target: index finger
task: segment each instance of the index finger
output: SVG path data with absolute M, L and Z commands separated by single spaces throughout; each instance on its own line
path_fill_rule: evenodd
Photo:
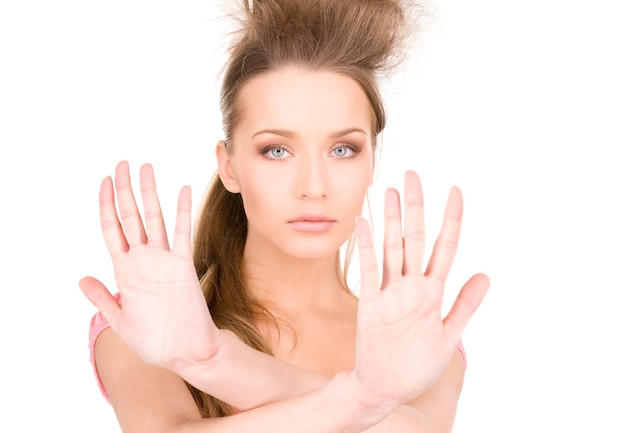
M 361 280 L 360 299 L 368 300 L 374 298 L 380 290 L 380 284 L 378 266 L 370 226 L 364 218 L 358 217 L 356 221 L 357 247 L 358 246 Z

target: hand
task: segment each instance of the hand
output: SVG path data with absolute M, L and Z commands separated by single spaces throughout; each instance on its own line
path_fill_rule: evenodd
M 354 373 L 365 401 L 372 406 L 386 402 L 403 404 L 417 397 L 434 385 L 451 360 L 464 328 L 486 294 L 489 284 L 488 276 L 481 274 L 474 275 L 463 287 L 447 315 L 442 318 L 442 305 L 444 285 L 454 259 L 460 235 L 462 215 L 462 197 L 459 189 L 453 188 L 450 193 L 441 230 L 426 269 L 422 270 L 424 254 L 424 221 L 423 198 L 419 177 L 413 171 L 405 174 L 405 222 L 403 235 L 399 193 L 391 189 L 386 192 L 383 277 L 381 283 L 370 230 L 366 221 L 360 217 L 357 221 L 357 234 L 362 279 L 358 318 L 356 368 Z
M 192 258 L 191 235 L 191 196 L 189 187 L 182 188 L 179 195 L 175 231 L 170 249 L 157 193 L 153 170 L 150 165 L 144 165 L 140 172 L 140 185 L 145 217 L 145 226 L 139 213 L 131 186 L 128 163 L 122 162 L 116 167 L 115 188 L 119 209 L 119 218 L 115 203 L 112 178 L 108 177 L 102 182 L 100 193 L 100 212 L 102 232 L 113 262 L 114 273 L 121 298 L 119 303 L 101 282 L 91 277 L 84 277 L 79 284 L 84 294 L 100 311 L 109 322 L 114 331 L 144 362 L 175 370 L 177 363 L 197 360 L 208 361 L 219 348 L 219 333 L 211 318 L 197 278 Z

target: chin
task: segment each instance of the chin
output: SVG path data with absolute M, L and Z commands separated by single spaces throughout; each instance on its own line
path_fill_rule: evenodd
M 308 260 L 320 260 L 332 258 L 336 258 L 341 246 L 344 242 L 339 243 L 337 242 L 330 242 L 326 239 L 318 239 L 312 240 L 291 243 L 285 253 L 289 256 L 295 259 Z

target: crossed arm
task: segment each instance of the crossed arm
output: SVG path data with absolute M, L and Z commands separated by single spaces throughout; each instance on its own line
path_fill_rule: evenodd
M 383 431 L 450 431 L 462 382 L 463 368 L 456 346 L 462 331 L 487 291 L 488 277 L 478 273 L 466 283 L 449 313 L 442 320 L 441 309 L 443 286 L 452 263 L 460 233 L 462 202 L 459 190 L 451 190 L 442 229 L 427 267 L 423 270 L 423 203 L 419 178 L 413 173 L 406 173 L 404 231 L 398 193 L 390 189 L 386 196 L 383 275 L 380 279 L 369 227 L 363 219 L 357 220 L 357 233 L 361 264 L 362 286 L 357 323 L 356 367 L 329 380 L 317 377 L 248 348 L 229 332 L 218 330 L 211 320 L 196 279 L 191 258 L 189 188 L 183 188 L 179 200 L 176 228 L 171 249 L 165 231 L 151 166 L 142 167 L 141 181 L 145 226 L 141 219 L 130 185 L 127 163 L 119 164 L 114 185 L 118 196 L 119 215 L 115 205 L 112 179 L 104 179 L 100 195 L 102 230 L 114 264 L 117 283 L 124 302 L 123 308 L 100 282 L 90 277 L 81 280 L 81 289 L 110 322 L 114 332 L 104 332 L 96 346 L 96 362 L 123 431 L 205 432 L 218 431 L 360 432 L 371 428 Z M 197 387 L 245 411 L 231 417 L 202 420 L 181 377 Z
M 201 433 L 237 431 L 306 431 L 306 425 L 316 432 L 329 431 L 360 431 L 356 430 L 343 430 L 336 426 L 332 429 L 323 430 L 318 420 L 334 416 L 344 417 L 349 421 L 352 416 L 345 407 L 315 407 L 303 398 L 292 403 L 302 407 L 304 413 L 299 419 L 284 416 L 293 414 L 288 405 L 271 405 L 272 401 L 292 398 L 325 385 L 329 380 L 272 358 L 272 362 L 264 366 L 256 363 L 254 358 L 244 359 L 247 368 L 242 370 L 233 365 L 227 365 L 233 376 L 251 382 L 246 388 L 246 397 L 261 404 L 270 404 L 265 409 L 274 425 L 269 424 L 267 419 L 260 415 L 260 411 L 253 408 L 231 417 L 228 423 L 215 419 L 202 419 L 188 390 L 181 377 L 169 370 L 143 363 L 132 350 L 127 347 L 111 329 L 107 329 L 98 338 L 96 348 L 96 359 L 101 377 L 123 432 L 196 432 Z M 418 398 L 398 408 L 379 423 L 363 430 L 369 433 L 408 432 L 451 432 L 457 403 L 463 380 L 464 368 L 462 357 L 457 353 L 435 385 Z

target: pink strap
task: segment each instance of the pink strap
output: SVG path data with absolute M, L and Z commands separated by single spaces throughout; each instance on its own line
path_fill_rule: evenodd
M 102 314 L 98 311 L 91 319 L 89 331 L 89 342 L 90 360 L 97 382 L 99 388 L 102 394 L 110 404 L 110 401 L 103 384 L 97 369 L 95 357 L 95 344 L 98 337 L 105 329 L 110 328 L 110 324 Z M 120 298 L 120 293 L 114 295 L 115 299 L 119 302 Z
M 462 342 L 461 339 L 457 345 L 457 348 L 461 354 L 462 355 L 465 367 L 466 369 L 467 367 L 467 362 L 466 353 Z

